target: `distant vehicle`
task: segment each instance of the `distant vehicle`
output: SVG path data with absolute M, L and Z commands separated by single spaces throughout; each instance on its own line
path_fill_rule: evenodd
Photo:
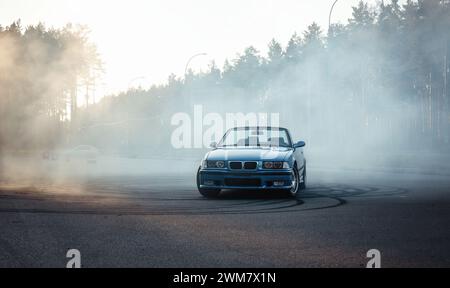
M 98 149 L 92 146 L 88 145 L 80 145 L 68 151 L 64 152 L 63 153 L 63 157 L 64 157 L 66 161 L 79 160 L 87 161 L 89 163 L 96 163 L 97 161 L 98 156 L 99 152 Z
M 96 163 L 98 158 L 99 152 L 97 148 L 93 146 L 87 145 L 80 145 L 70 149 L 61 149 L 47 150 L 43 151 L 42 156 L 43 160 L 54 160 L 52 161 L 62 160 L 67 162 L 74 161 L 86 161 L 89 163 Z
M 50 150 L 46 150 L 42 152 L 42 158 L 45 160 L 57 160 L 57 155 Z
M 239 127 L 228 130 L 220 142 L 211 144 L 212 150 L 206 154 L 197 173 L 197 186 L 200 193 L 204 196 L 209 198 L 218 196 L 223 189 L 273 190 L 286 191 L 288 195 L 295 196 L 301 190 L 306 189 L 306 162 L 303 149 L 306 145 L 304 141 L 293 143 L 289 132 L 286 128 L 264 127 Z

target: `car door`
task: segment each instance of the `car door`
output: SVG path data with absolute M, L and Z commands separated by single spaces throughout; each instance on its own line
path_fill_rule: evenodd
M 295 149 L 293 154 L 294 154 L 295 161 L 297 162 L 297 165 L 300 172 L 303 168 L 305 164 L 304 149 L 303 147 L 299 148 L 293 148 Z
M 303 167 L 305 166 L 306 162 L 304 155 L 304 149 L 303 147 L 300 147 L 296 148 L 292 148 L 294 149 L 293 156 L 297 164 L 297 167 L 300 172 L 302 172 Z M 291 135 L 289 131 L 288 132 L 289 137 L 291 140 L 293 147 L 296 142 L 292 142 L 293 140 Z

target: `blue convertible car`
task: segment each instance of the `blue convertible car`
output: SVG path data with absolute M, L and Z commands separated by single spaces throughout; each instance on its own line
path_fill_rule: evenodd
M 287 191 L 290 195 L 294 196 L 301 190 L 306 189 L 306 161 L 303 154 L 303 149 L 305 142 L 301 141 L 294 144 L 288 130 L 284 128 L 266 127 L 241 127 L 228 130 L 220 142 L 211 144 L 213 150 L 207 153 L 200 166 L 197 175 L 197 184 L 199 192 L 204 196 L 209 198 L 218 196 L 223 189 L 273 190 Z

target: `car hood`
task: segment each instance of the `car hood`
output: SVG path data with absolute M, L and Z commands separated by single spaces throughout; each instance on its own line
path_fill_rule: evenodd
M 275 161 L 284 161 L 291 154 L 293 150 L 292 148 L 279 147 L 273 148 L 219 148 L 211 151 L 206 155 L 207 160 L 243 161 L 258 161 L 262 160 Z

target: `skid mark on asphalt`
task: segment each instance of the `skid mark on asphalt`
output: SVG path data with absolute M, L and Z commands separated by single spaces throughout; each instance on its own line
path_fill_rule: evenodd
M 296 198 L 283 197 L 279 192 L 249 191 L 224 191 L 220 198 L 212 200 L 201 198 L 195 189 L 189 189 L 179 181 L 172 181 L 180 184 L 180 189 L 175 188 L 169 189 L 160 182 L 152 181 L 137 181 L 131 180 L 127 183 L 123 181 L 115 183 L 111 181 L 95 181 L 86 184 L 84 188 L 85 192 L 81 194 L 55 193 L 60 188 L 51 185 L 36 187 L 32 187 L 18 191 L 0 188 L 0 213 L 32 213 L 96 215 L 196 215 L 294 213 L 323 209 L 335 208 L 346 204 L 350 198 L 403 196 L 407 193 L 406 189 L 384 186 L 357 186 L 328 183 L 314 184 L 310 186 Z M 61 187 L 65 192 L 68 188 Z

